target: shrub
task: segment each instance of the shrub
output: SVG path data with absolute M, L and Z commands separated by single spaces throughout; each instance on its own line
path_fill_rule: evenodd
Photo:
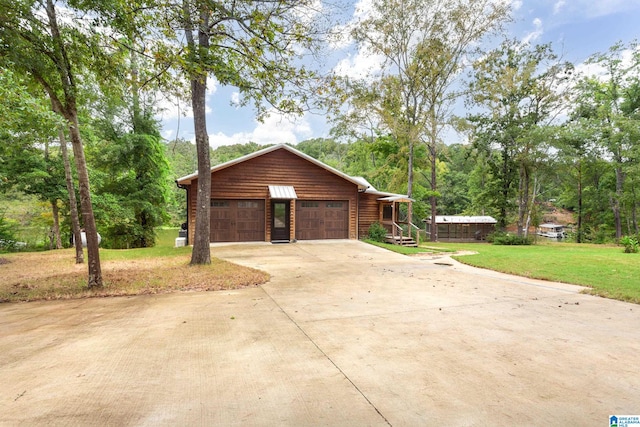
M 533 238 L 529 236 L 525 237 L 512 234 L 508 233 L 499 232 L 495 232 L 487 236 L 487 242 L 491 243 L 495 245 L 533 245 Z
M 7 252 L 20 250 L 25 248 L 26 244 L 22 242 L 17 241 L 14 232 L 16 225 L 15 223 L 5 218 L 3 213 L 0 213 L 0 251 L 7 251 Z
M 369 239 L 378 242 L 384 242 L 387 234 L 387 230 L 379 222 L 375 222 L 368 228 L 368 235 Z
M 637 238 L 630 236 L 625 236 L 621 238 L 620 242 L 624 247 L 624 253 L 638 253 L 640 244 Z

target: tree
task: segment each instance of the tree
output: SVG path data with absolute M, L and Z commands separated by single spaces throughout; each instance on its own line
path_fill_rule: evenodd
M 63 124 L 58 126 L 58 134 L 65 175 L 65 180 L 68 196 L 70 216 L 73 238 L 73 242 L 76 255 L 75 259 L 77 264 L 84 263 L 84 255 L 79 217 L 77 207 L 77 202 L 75 188 L 71 169 L 71 165 L 68 153 L 67 142 Z
M 153 116 L 153 102 L 146 97 L 138 82 L 140 67 L 134 51 L 126 49 L 125 56 L 129 58 L 127 75 L 129 83 L 126 87 L 110 87 L 108 91 L 104 91 L 99 101 L 95 102 L 92 124 L 94 139 L 88 143 L 88 157 L 92 167 L 92 180 L 94 184 L 96 212 L 101 228 L 104 246 L 115 248 L 149 247 L 155 245 L 155 229 L 162 224 L 167 215 L 169 165 L 165 157 L 164 146 L 161 142 L 159 126 Z
M 97 233 L 91 200 L 90 186 L 78 116 L 79 88 L 76 77 L 86 65 L 85 61 L 90 57 L 98 64 L 101 50 L 96 47 L 95 40 L 74 25 L 76 21 L 64 20 L 62 24 L 58 18 L 58 11 L 53 0 L 40 1 L 28 0 L 0 0 L 0 39 L 2 43 L 2 56 L 7 64 L 29 76 L 42 87 L 49 97 L 53 106 L 53 110 L 64 118 L 69 129 L 77 169 L 83 220 L 87 241 L 88 269 L 88 288 L 101 287 L 103 283 L 99 253 Z
M 498 212 L 498 226 L 504 229 L 508 221 L 508 216 L 514 207 L 511 199 L 516 196 L 518 235 L 526 234 L 537 191 L 537 173 L 539 165 L 544 162 L 549 146 L 548 141 L 550 137 L 547 125 L 551 124 L 563 106 L 564 96 L 563 89 L 571 75 L 573 67 L 569 64 L 560 62 L 549 45 L 530 46 L 507 40 L 499 47 L 475 63 L 470 88 L 469 105 L 482 108 L 484 112 L 468 116 L 470 121 L 475 126 L 474 145 L 489 163 L 495 184 L 493 206 Z
M 450 1 L 438 0 L 374 0 L 371 15 L 365 18 L 354 27 L 353 35 L 361 50 L 371 54 L 381 55 L 384 59 L 380 73 L 376 76 L 370 92 L 360 90 L 353 92 L 357 104 L 372 102 L 378 105 L 374 110 L 378 113 L 382 128 L 393 134 L 406 147 L 407 165 L 407 194 L 412 198 L 414 185 L 415 149 L 418 144 L 426 143 L 431 172 L 429 177 L 431 217 L 434 224 L 437 211 L 438 185 L 437 180 L 438 147 L 441 142 L 441 135 L 451 116 L 451 106 L 460 93 L 454 89 L 454 84 L 477 43 L 487 35 L 496 31 L 509 17 L 510 11 L 508 3 L 488 0 L 473 1 L 459 0 Z M 437 241 L 437 233 L 432 233 L 432 239 Z M 378 92 L 380 96 L 370 96 Z
M 618 241 L 622 236 L 622 216 L 625 193 L 626 172 L 627 166 L 634 163 L 634 151 L 638 141 L 638 88 L 640 84 L 640 53 L 635 42 L 626 46 L 619 42 L 611 47 L 607 53 L 599 53 L 592 56 L 588 62 L 600 68 L 600 75 L 585 76 L 577 86 L 577 94 L 575 115 L 588 120 L 598 142 L 606 157 L 610 158 L 615 175 L 615 187 L 608 198 L 614 216 L 615 236 Z M 625 59 L 627 52 L 629 58 Z
M 189 83 L 198 158 L 198 183 L 196 208 L 195 240 L 190 264 L 210 264 L 210 164 L 209 141 L 205 118 L 205 107 L 207 78 L 212 75 L 220 84 L 235 86 L 240 90 L 242 104 L 254 101 L 260 117 L 266 114 L 269 108 L 284 112 L 300 113 L 310 94 L 305 87 L 314 76 L 296 61 L 301 52 L 313 48 L 318 40 L 314 38 L 320 17 L 316 2 L 311 0 L 283 0 L 275 2 L 270 0 L 238 2 L 210 2 L 203 0 L 185 0 L 177 2 L 162 3 L 156 11 L 160 16 L 155 22 L 167 24 L 161 29 L 168 41 L 156 54 L 161 66 L 174 66 Z
M 593 138 L 593 134 L 590 130 L 586 121 L 579 118 L 573 118 L 560 129 L 554 145 L 558 150 L 559 164 L 562 170 L 563 182 L 566 189 L 565 203 L 573 207 L 577 214 L 576 235 L 576 242 L 581 244 L 584 240 L 584 190 L 587 185 L 589 173 L 597 158 L 597 145 Z
M 88 144 L 88 155 L 92 168 L 92 180 L 94 184 L 96 212 L 101 228 L 104 246 L 115 248 L 152 247 L 155 243 L 155 228 L 162 225 L 167 214 L 166 210 L 168 198 L 168 179 L 169 169 L 159 131 L 153 117 L 149 117 L 150 110 L 130 117 L 130 110 L 120 106 L 115 113 L 107 112 L 95 125 L 95 132 L 101 138 Z

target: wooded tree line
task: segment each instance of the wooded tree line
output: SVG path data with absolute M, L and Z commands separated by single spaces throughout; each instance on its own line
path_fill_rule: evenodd
M 272 111 L 300 113 L 311 107 L 325 109 L 334 126 L 333 138 L 298 143 L 301 150 L 349 174 L 364 176 L 376 187 L 414 197 L 414 223 L 437 214 L 494 214 L 502 227 L 515 221 L 521 233 L 539 220 L 538 202 L 551 199 L 577 213 L 578 241 L 600 241 L 638 232 L 637 213 L 638 148 L 639 54 L 635 43 L 613 46 L 610 51 L 591 57 L 594 74 L 583 74 L 557 56 L 550 45 L 534 46 L 508 39 L 492 50 L 479 50 L 488 36 L 498 36 L 511 15 L 508 5 L 488 0 L 374 0 L 372 12 L 342 32 L 363 52 L 381 57 L 380 69 L 360 78 L 327 75 L 308 58 L 322 49 L 335 26 L 329 3 L 306 0 L 219 2 L 205 0 L 155 1 L 0 0 L 0 188 L 33 194 L 51 206 L 56 246 L 62 245 L 60 226 L 76 235 L 76 262 L 84 262 L 79 230 L 86 232 L 89 286 L 102 286 L 97 236 L 98 228 L 109 247 L 146 247 L 154 244 L 154 228 L 169 221 L 182 222 L 184 197 L 172 180 L 199 170 L 196 230 L 192 263 L 210 263 L 209 224 L 210 165 L 259 149 L 256 143 L 210 150 L 205 118 L 205 98 L 208 76 L 239 89 L 242 104 L 253 103 L 259 117 Z M 162 141 L 157 120 L 158 94 L 183 94 L 192 104 L 196 146 L 187 141 Z M 445 145 L 444 134 L 454 128 L 466 143 Z

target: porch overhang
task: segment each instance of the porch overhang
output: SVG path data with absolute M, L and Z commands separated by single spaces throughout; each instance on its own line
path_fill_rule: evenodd
M 392 196 L 383 197 L 376 200 L 386 202 L 393 202 L 410 203 L 414 202 L 414 200 L 404 195 L 394 195 Z
M 271 199 L 288 200 L 294 200 L 298 198 L 293 186 L 268 185 L 270 197 Z

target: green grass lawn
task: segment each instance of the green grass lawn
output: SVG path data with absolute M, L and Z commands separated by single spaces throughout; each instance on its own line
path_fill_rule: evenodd
M 190 253 L 192 248 L 188 246 L 178 248 L 174 247 L 175 243 L 175 238 L 178 237 L 179 228 L 158 228 L 156 231 L 156 246 L 149 248 L 125 249 L 100 249 L 100 258 L 106 260 L 115 260 L 134 259 L 144 257 L 167 257 Z
M 530 246 L 501 246 L 482 243 L 436 243 L 428 242 L 423 245 L 440 249 L 460 250 L 479 252 L 475 255 L 454 256 L 455 259 L 469 265 L 532 278 L 568 283 L 590 287 L 592 294 L 636 303 L 640 303 L 640 254 L 625 254 L 622 247 L 601 245 L 564 243 L 541 243 Z
M 411 255 L 420 253 L 424 253 L 433 252 L 432 248 L 417 247 L 413 247 L 403 246 L 386 243 L 379 242 L 371 240 L 366 239 L 365 242 L 379 247 L 383 248 L 405 255 Z

